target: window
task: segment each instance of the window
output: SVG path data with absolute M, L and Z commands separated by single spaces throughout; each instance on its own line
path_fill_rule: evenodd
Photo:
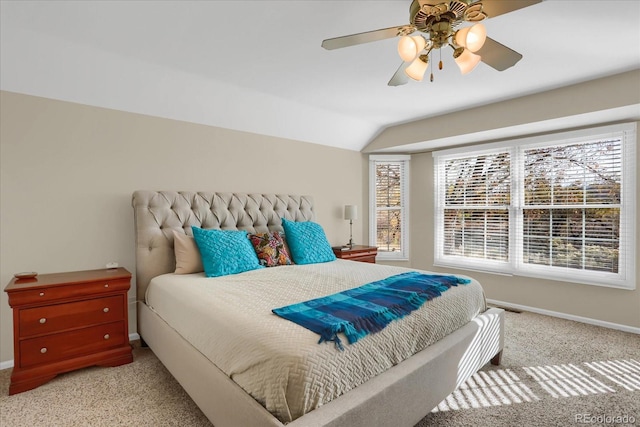
M 636 124 L 625 124 L 487 145 L 442 151 L 434 153 L 436 191 L 435 210 L 435 264 L 463 268 L 631 289 L 635 288 L 635 190 Z
M 370 160 L 370 223 L 369 241 L 378 248 L 378 259 L 403 260 L 408 259 L 408 173 L 410 156 L 389 156 L 371 155 Z

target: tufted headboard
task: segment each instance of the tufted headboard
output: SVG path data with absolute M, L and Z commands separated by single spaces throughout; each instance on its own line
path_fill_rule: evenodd
M 172 229 L 192 236 L 191 225 L 209 229 L 244 230 L 251 232 L 282 231 L 281 219 L 285 218 L 294 221 L 306 221 L 315 220 L 312 197 L 308 196 L 290 195 L 168 191 L 135 191 L 132 197 L 135 225 L 137 300 L 144 300 L 147 287 L 152 277 L 175 271 L 175 260 Z

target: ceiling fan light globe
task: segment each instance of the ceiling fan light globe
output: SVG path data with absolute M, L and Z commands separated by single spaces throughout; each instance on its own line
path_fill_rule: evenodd
M 470 27 L 466 27 L 456 31 L 454 38 L 455 39 L 455 43 L 457 46 L 466 47 L 466 38 L 469 31 Z
M 465 49 L 458 56 L 454 56 L 454 60 L 459 67 L 462 75 L 470 73 L 479 63 L 482 57 L 471 52 L 467 49 Z
M 418 56 L 405 70 L 406 75 L 412 79 L 418 81 L 422 80 L 427 69 L 428 64 L 428 60 L 424 61 Z
M 455 37 L 455 43 L 459 46 L 465 47 L 467 49 L 472 52 L 476 52 L 481 49 L 485 42 L 487 34 L 486 29 L 483 24 L 479 23 L 470 27 L 466 27 L 456 32 Z
M 484 25 L 479 22 L 471 27 L 467 36 L 467 49 L 474 53 L 481 49 L 485 42 L 487 35 L 486 29 Z
M 424 48 L 426 44 L 426 40 L 421 36 L 402 36 L 398 43 L 398 53 L 401 59 L 406 62 L 412 62 Z

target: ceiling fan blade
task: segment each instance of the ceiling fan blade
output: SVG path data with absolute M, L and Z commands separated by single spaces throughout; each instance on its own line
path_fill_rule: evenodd
M 402 63 L 388 83 L 388 86 L 399 86 L 408 83 L 408 77 L 404 70 L 411 64 L 408 62 L 402 62 Z
M 382 40 L 395 37 L 401 32 L 406 30 L 407 26 L 398 26 L 366 32 L 349 35 L 335 38 L 327 39 L 322 42 L 322 47 L 328 50 L 332 50 L 370 42 Z
M 480 55 L 483 62 L 499 71 L 503 71 L 513 66 L 522 58 L 521 54 L 488 37 L 487 37 L 482 48 L 475 53 Z
M 537 4 L 542 2 L 542 0 L 481 0 L 482 5 L 482 11 L 490 18 L 497 16 L 520 9 Z

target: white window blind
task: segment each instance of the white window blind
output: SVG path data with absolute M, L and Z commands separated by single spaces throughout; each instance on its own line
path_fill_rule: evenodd
M 619 269 L 620 220 L 622 169 L 622 137 L 589 142 L 524 150 L 523 263 L 617 273 Z
M 443 248 L 445 255 L 505 261 L 509 260 L 509 218 L 510 190 L 510 156 L 507 151 L 494 154 L 447 160 L 444 165 L 444 177 L 445 181 L 443 231 L 444 235 Z
M 435 264 L 625 288 L 635 288 L 635 181 L 636 137 L 635 124 L 619 125 L 483 146 L 477 149 L 469 148 L 434 153 L 436 190 Z
M 370 194 L 371 206 L 369 242 L 378 247 L 378 257 L 382 259 L 408 259 L 408 239 L 407 235 L 408 225 L 408 184 L 407 180 L 409 156 L 370 156 Z

